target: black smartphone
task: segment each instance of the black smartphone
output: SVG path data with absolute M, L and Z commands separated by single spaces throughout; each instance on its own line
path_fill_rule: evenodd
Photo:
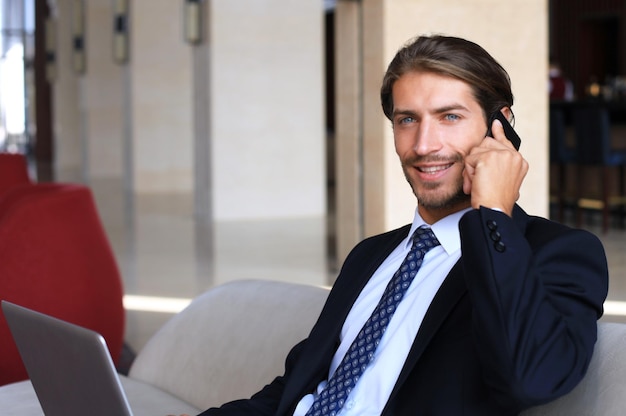
M 487 136 L 493 137 L 491 129 L 494 120 L 497 119 L 502 123 L 506 137 L 514 146 L 516 150 L 519 150 L 521 143 L 521 139 L 515 131 L 504 115 L 501 111 L 496 111 L 489 119 L 488 123 L 488 127 Z

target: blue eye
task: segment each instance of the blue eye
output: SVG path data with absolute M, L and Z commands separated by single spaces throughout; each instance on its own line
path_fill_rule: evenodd
M 455 121 L 460 119 L 460 117 L 458 115 L 454 114 L 446 114 L 445 117 L 446 120 L 451 121 Z
M 398 120 L 398 124 L 406 124 L 414 122 L 416 120 L 412 117 L 403 117 Z

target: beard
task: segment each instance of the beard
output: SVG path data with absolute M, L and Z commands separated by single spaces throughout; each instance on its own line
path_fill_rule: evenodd
M 446 210 L 454 208 L 460 205 L 467 205 L 471 200 L 471 196 L 463 192 L 463 178 L 461 174 L 455 183 L 449 184 L 440 182 L 420 183 L 413 180 L 409 172 L 415 168 L 413 166 L 419 162 L 431 161 L 452 162 L 462 162 L 463 158 L 458 154 L 451 158 L 447 157 L 427 157 L 414 157 L 403 161 L 402 166 L 405 177 L 418 201 L 418 205 L 431 210 Z
M 447 210 L 461 205 L 465 205 L 471 201 L 471 196 L 464 193 L 462 179 L 459 184 L 448 193 L 432 191 L 434 192 L 428 192 L 428 190 L 435 190 L 439 185 L 426 186 L 426 192 L 419 192 L 409 179 L 409 182 L 417 199 L 419 205 L 432 210 Z

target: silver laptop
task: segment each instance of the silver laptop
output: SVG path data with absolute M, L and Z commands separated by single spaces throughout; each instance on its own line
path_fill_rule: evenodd
M 113 415 L 132 416 L 132 413 L 104 339 L 101 335 L 93 331 L 20 306 L 6 301 L 2 301 L 2 309 L 42 408 L 46 416 L 109 416 Z

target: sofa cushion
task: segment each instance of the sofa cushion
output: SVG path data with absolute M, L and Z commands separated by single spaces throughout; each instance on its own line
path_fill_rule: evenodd
M 568 394 L 545 405 L 536 407 L 523 412 L 521 416 L 566 416 L 579 415 L 597 416 L 604 415 L 608 416 L 625 414 L 626 374 L 626 325 L 619 323 L 600 322 L 598 326 L 598 339 L 588 371 L 582 381 Z
M 134 416 L 152 416 L 159 415 L 164 416 L 170 414 L 177 415 L 185 413 L 192 415 L 198 414 L 200 410 L 169 394 L 149 384 L 121 376 L 120 380 L 125 391 Z M 44 416 L 30 380 L 5 385 L 0 388 L 0 394 L 1 414 L 5 416 Z M 88 410 L 84 414 L 89 415 Z
M 284 361 L 291 347 L 306 337 L 316 320 L 328 294 L 328 289 L 308 285 L 280 282 L 247 280 L 231 282 L 211 289 L 198 297 L 184 310 L 176 315 L 157 332 L 140 351 L 129 373 L 130 377 L 150 383 L 176 396 L 201 409 L 220 405 L 228 401 L 249 397 L 284 372 Z

